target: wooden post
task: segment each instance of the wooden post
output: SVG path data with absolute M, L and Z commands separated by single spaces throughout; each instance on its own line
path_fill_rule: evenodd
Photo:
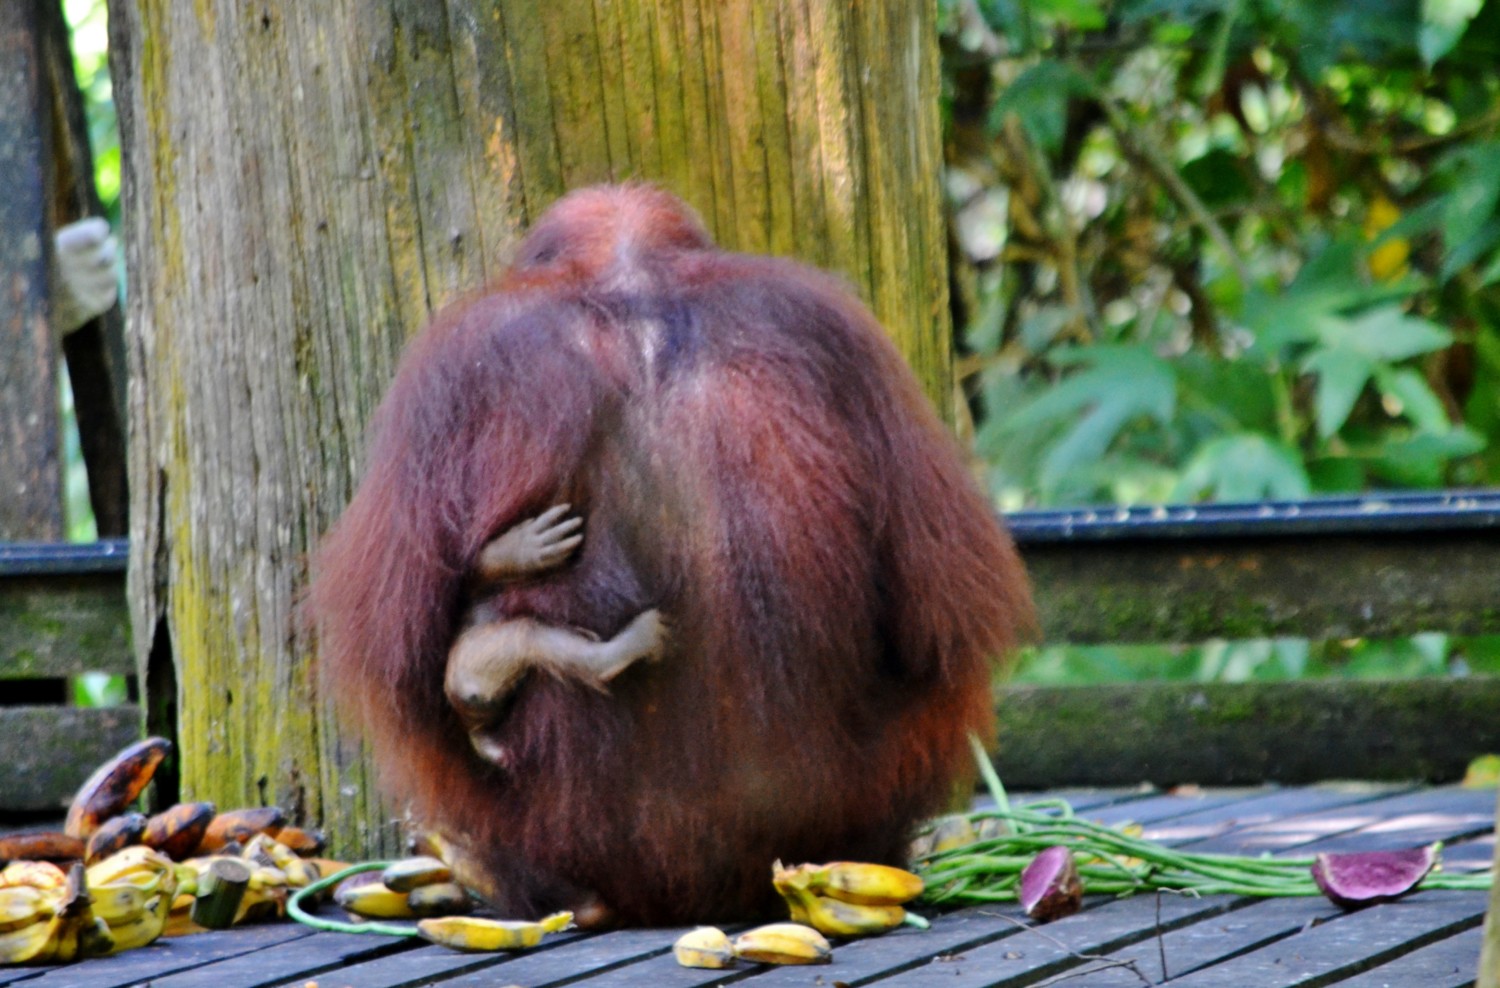
M 50 206 L 53 191 L 51 159 L 51 107 L 45 100 L 38 0 L 8 0 L 0 5 L 0 100 L 0 175 L 5 176 L 5 191 L 0 196 L 0 540 L 57 540 L 64 533 L 58 448 L 58 408 L 53 344 L 49 326 Z
M 841 273 L 873 304 L 942 409 L 950 409 L 952 384 L 941 207 L 935 10 L 903 0 L 832 4 L 814 0 L 449 0 L 332 0 L 321 4 L 111 0 L 112 61 L 122 128 L 132 387 L 132 607 L 138 660 L 169 650 L 177 665 L 184 794 L 229 805 L 271 800 L 332 830 L 339 853 L 373 853 L 391 832 L 357 749 L 343 741 L 311 676 L 312 644 L 293 620 L 307 553 L 345 504 L 360 473 L 364 426 L 390 377 L 401 346 L 436 307 L 496 274 L 519 228 L 570 187 L 609 180 L 654 179 L 693 202 L 725 247 L 795 255 Z

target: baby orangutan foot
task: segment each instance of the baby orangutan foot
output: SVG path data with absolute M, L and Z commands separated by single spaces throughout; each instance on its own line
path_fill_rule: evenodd
M 664 655 L 668 629 L 659 609 L 651 609 L 641 613 L 613 638 L 599 644 L 599 664 L 595 667 L 600 683 L 607 683 L 638 661 L 657 661 Z

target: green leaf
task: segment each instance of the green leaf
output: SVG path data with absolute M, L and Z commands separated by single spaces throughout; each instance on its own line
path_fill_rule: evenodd
M 1295 450 L 1264 435 L 1253 433 L 1242 433 L 1213 439 L 1198 449 L 1188 464 L 1172 496 L 1176 500 L 1254 501 L 1266 499 L 1286 500 L 1306 497 L 1310 491 L 1310 484 L 1300 457 Z
M 1464 33 L 1470 22 L 1483 6 L 1483 0 L 1422 0 L 1421 23 L 1418 35 L 1418 48 L 1424 62 L 1430 67 L 1452 50 Z
M 999 433 L 1024 434 L 1039 430 L 1055 431 L 1062 427 L 1062 433 L 1042 457 L 1038 479 L 1046 489 L 1060 485 L 1070 472 L 1100 459 L 1125 426 L 1143 415 L 1166 425 L 1173 417 L 1176 405 L 1176 377 L 1171 365 L 1143 347 L 1106 345 L 1063 349 L 1052 354 L 1054 364 L 1082 367 L 997 422 Z
M 1487 445 L 1481 436 L 1466 427 L 1457 427 L 1442 433 L 1420 432 L 1389 440 L 1381 444 L 1369 461 L 1372 472 L 1389 482 L 1404 486 L 1433 488 L 1444 485 L 1446 469 L 1452 460 L 1479 452 Z
M 1401 406 L 1398 414 L 1403 415 L 1424 431 L 1439 433 L 1447 431 L 1452 425 L 1441 400 L 1433 391 L 1422 374 L 1412 368 L 1400 368 L 1376 367 L 1374 374 L 1376 386 L 1382 395 Z
M 1016 114 L 1024 128 L 1039 147 L 1050 153 L 1059 150 L 1066 125 L 1068 101 L 1073 96 L 1087 95 L 1092 89 L 1087 79 L 1068 63 L 1050 60 L 1033 65 L 1024 71 L 1000 94 L 991 111 L 990 126 L 992 131 L 998 132 L 1008 114 Z
M 1348 320 L 1342 327 L 1331 323 L 1325 325 L 1330 334 L 1325 341 L 1336 346 L 1347 346 L 1374 361 L 1396 361 L 1446 348 L 1452 343 L 1452 333 L 1429 321 L 1407 315 L 1395 304 L 1372 309 Z
M 1451 191 L 1442 198 L 1442 231 L 1445 251 L 1449 254 L 1458 253 L 1468 241 L 1476 237 L 1493 217 L 1500 198 L 1500 142 L 1486 142 L 1464 146 L 1444 159 L 1439 168 L 1451 184 Z
M 1314 402 L 1319 434 L 1325 439 L 1333 435 L 1343 426 L 1373 371 L 1373 365 L 1370 359 L 1352 348 L 1334 347 L 1318 349 L 1308 356 L 1302 365 L 1305 372 L 1317 375 L 1319 380 Z

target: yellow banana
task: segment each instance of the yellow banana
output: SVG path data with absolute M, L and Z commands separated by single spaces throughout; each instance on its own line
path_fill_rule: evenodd
M 369 881 L 359 884 L 343 884 L 336 890 L 334 898 L 338 905 L 350 911 L 369 918 L 411 918 L 413 914 L 406 893 L 394 891 L 378 881 Z
M 53 946 L 53 935 L 62 925 L 63 919 L 55 915 L 20 927 L 0 933 L 0 965 L 9 964 L 40 963 L 50 959 Z
M 149 899 L 161 895 L 159 891 L 148 892 L 129 884 L 118 883 L 112 885 L 94 888 L 90 892 L 93 902 L 93 913 L 112 927 L 129 923 L 147 911 Z
M 919 896 L 924 890 L 923 880 L 914 873 L 898 868 L 876 864 L 849 862 L 835 862 L 821 866 L 802 866 L 811 869 L 808 888 L 812 892 L 848 903 L 886 906 L 903 904 Z
M 733 944 L 723 931 L 714 927 L 699 927 L 680 936 L 673 946 L 674 957 L 681 966 L 692 968 L 719 969 L 732 966 L 736 956 Z
M 381 882 L 392 890 L 400 892 L 409 892 L 422 886 L 452 882 L 452 872 L 447 864 L 435 857 L 427 856 L 415 856 L 395 861 L 381 873 Z
M 407 895 L 408 905 L 414 915 L 425 917 L 465 914 L 472 910 L 472 902 L 466 890 L 459 884 L 451 882 L 419 886 L 411 890 Z
M 546 933 L 561 932 L 568 929 L 573 925 L 574 913 L 570 911 L 560 911 L 543 917 L 538 921 Z
M 86 887 L 93 888 L 118 883 L 132 884 L 148 890 L 160 887 L 164 875 L 176 877 L 174 863 L 161 853 L 143 845 L 136 845 L 122 850 L 88 867 L 85 873 Z
M 899 905 L 868 905 L 851 903 L 816 895 L 809 895 L 803 903 L 811 925 L 823 934 L 840 937 L 856 937 L 882 933 L 902 924 L 905 918 L 905 909 Z
M 802 924 L 786 922 L 769 924 L 743 933 L 732 942 L 738 957 L 755 962 L 777 964 L 803 964 L 826 963 L 830 961 L 832 949 L 825 937 L 815 929 Z
M 285 889 L 289 884 L 289 879 L 286 873 L 279 868 L 261 865 L 251 867 L 249 882 L 247 888 L 252 891 L 258 891 L 277 888 Z
M 0 871 L 0 887 L 17 886 L 29 886 L 41 889 L 62 889 L 66 886 L 67 874 L 55 864 L 45 861 L 13 861 Z
M 87 957 L 104 956 L 119 949 L 111 929 L 103 919 L 96 917 L 78 926 L 77 945 L 78 956 Z
M 428 941 L 462 951 L 518 950 L 536 946 L 547 931 L 542 922 L 508 921 L 465 916 L 421 919 L 417 925 L 419 934 Z
M 61 889 L 44 889 L 29 885 L 0 886 L 0 933 L 14 931 L 51 918 L 56 912 L 62 897 Z
M 112 922 L 108 926 L 108 934 L 114 941 L 107 953 L 114 953 L 147 945 L 155 941 L 163 933 L 169 913 L 170 899 L 165 896 L 157 895 L 146 901 L 138 912 L 117 924 Z

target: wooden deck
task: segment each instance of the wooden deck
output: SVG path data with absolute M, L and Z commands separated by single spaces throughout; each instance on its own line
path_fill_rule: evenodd
M 850 985 L 1017 986 L 1061 983 L 1073 988 L 1151 984 L 1266 988 L 1305 986 L 1445 988 L 1470 985 L 1475 977 L 1486 896 L 1478 892 L 1425 891 L 1396 903 L 1347 914 L 1320 898 L 1266 900 L 1141 896 L 1124 900 L 1092 899 L 1082 914 L 1029 930 L 1015 906 L 970 908 L 934 917 L 930 931 L 901 930 L 882 937 L 836 944 L 832 965 L 701 972 L 678 967 L 669 952 L 677 930 L 643 930 L 554 936 L 534 951 L 512 955 L 462 955 L 410 939 L 314 933 L 287 922 L 164 941 L 126 954 L 55 969 L 0 969 L 0 984 L 39 988 L 273 988 L 374 988 L 544 986 L 682 988 L 739 982 L 751 988 Z M 1091 818 L 1141 823 L 1149 837 L 1189 848 L 1246 853 L 1298 853 L 1404 847 L 1442 839 L 1447 869 L 1487 868 L 1492 855 L 1494 791 L 1332 784 L 1297 788 L 1228 790 L 1173 794 L 1097 791 L 1060 793 Z

